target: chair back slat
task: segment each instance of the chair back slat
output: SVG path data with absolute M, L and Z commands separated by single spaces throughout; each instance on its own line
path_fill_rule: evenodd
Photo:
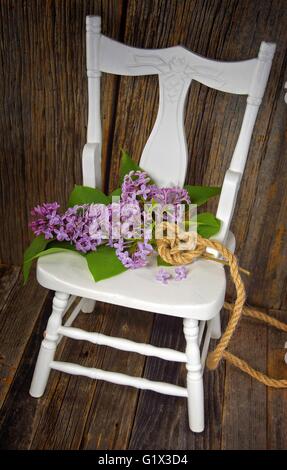
M 131 76 L 150 75 L 158 74 L 159 80 L 159 101 L 158 114 L 153 129 L 143 150 L 140 162 L 141 167 L 150 173 L 155 182 L 162 186 L 182 186 L 185 181 L 188 156 L 184 125 L 185 100 L 192 80 L 220 91 L 247 96 L 247 104 L 238 140 L 231 161 L 226 186 L 231 185 L 235 175 L 237 189 L 232 188 L 234 195 L 238 190 L 238 183 L 242 176 L 258 111 L 266 86 L 275 50 L 275 44 L 262 42 L 258 57 L 248 60 L 233 62 L 226 62 L 207 59 L 188 50 L 181 45 L 163 49 L 142 49 L 128 46 L 102 35 L 100 29 L 100 17 L 91 16 L 87 18 L 87 68 L 89 87 L 88 144 L 98 144 L 98 150 L 101 146 L 100 97 L 100 72 Z M 230 217 L 224 207 L 230 206 L 229 212 L 233 212 L 235 201 L 228 203 L 225 189 L 219 202 L 218 213 L 225 219 L 222 230 L 221 239 L 225 238 L 230 222 Z M 90 163 L 83 165 L 84 180 L 99 181 L 99 175 L 93 179 L 90 174 L 93 169 L 99 169 L 100 165 L 94 163 L 95 154 L 84 159 Z

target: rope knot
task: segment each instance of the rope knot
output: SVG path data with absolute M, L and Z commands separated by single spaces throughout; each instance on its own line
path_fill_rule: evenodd
M 247 316 L 259 319 L 277 328 L 282 331 L 287 331 L 287 325 L 259 311 L 245 307 L 243 310 L 246 297 L 244 285 L 239 272 L 239 267 L 235 255 L 230 251 L 221 243 L 215 240 L 206 239 L 194 232 L 184 232 L 175 224 L 164 222 L 156 228 L 156 239 L 158 251 L 163 260 L 172 265 L 187 264 L 191 263 L 194 259 L 201 256 L 208 259 L 211 259 L 205 252 L 207 247 L 214 249 L 223 255 L 224 261 L 214 258 L 214 260 L 228 264 L 230 269 L 230 273 L 236 289 L 237 297 L 233 306 L 225 302 L 224 307 L 231 311 L 231 315 L 225 331 L 215 349 L 207 356 L 207 367 L 214 370 L 218 365 L 223 357 L 235 366 L 266 385 L 277 388 L 287 388 L 287 379 L 275 379 L 265 374 L 254 369 L 246 362 L 226 350 L 238 323 L 243 313 Z M 166 231 L 166 235 L 162 234 Z
M 167 222 L 163 222 L 156 227 L 156 235 L 158 252 L 162 259 L 166 262 L 173 265 L 182 265 L 191 263 L 195 259 L 203 255 L 207 246 L 203 243 L 204 239 L 194 231 L 188 232 L 181 230 L 178 225 Z

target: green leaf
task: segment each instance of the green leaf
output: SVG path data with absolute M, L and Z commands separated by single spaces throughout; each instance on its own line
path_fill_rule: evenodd
M 109 199 L 111 203 L 112 201 L 112 197 L 115 196 L 120 197 L 122 192 L 121 188 L 117 188 L 109 195 Z
M 96 282 L 116 275 L 126 271 L 126 269 L 116 255 L 114 248 L 109 247 L 104 245 L 98 247 L 96 251 L 91 252 L 87 253 L 86 258 L 88 265 L 90 271 L 93 277 Z
M 30 247 L 26 250 L 24 255 L 23 270 L 24 284 L 26 283 L 28 278 L 31 267 L 33 260 L 46 255 L 66 251 L 76 251 L 75 247 L 66 241 L 60 242 L 56 240 L 45 240 L 44 235 L 40 235 L 32 241 Z
M 157 258 L 157 265 L 160 266 L 173 266 L 169 263 L 168 263 L 162 259 L 160 255 L 158 255 Z
M 30 260 L 28 261 L 33 261 L 33 260 L 38 258 L 44 256 L 55 253 L 64 252 L 68 251 L 66 252 L 74 251 L 80 254 L 82 254 L 81 253 L 74 249 L 74 250 L 69 248 L 59 247 L 51 247 L 53 248 L 48 248 L 45 250 L 41 252 L 36 255 Z
M 202 237 L 206 238 L 210 238 L 210 237 L 215 235 L 220 229 L 221 224 L 220 220 L 216 218 L 213 214 L 206 212 L 197 215 L 197 231 Z
M 184 187 L 187 191 L 191 200 L 191 203 L 199 206 L 203 204 L 209 200 L 212 197 L 219 195 L 221 191 L 220 187 L 197 186 L 186 185 Z
M 87 186 L 75 185 L 75 186 L 69 198 L 68 207 L 72 207 L 76 205 L 90 204 L 94 203 L 107 205 L 110 201 L 110 198 L 97 188 L 92 188 Z
M 138 164 L 134 162 L 128 152 L 124 150 L 121 150 L 122 152 L 120 167 L 120 184 L 122 184 L 125 176 L 126 175 L 131 171 L 142 171 Z
M 52 240 L 49 244 L 49 249 L 52 248 L 61 248 L 67 250 L 73 251 L 77 251 L 78 253 L 82 254 L 82 253 L 76 250 L 75 246 L 68 241 L 64 241 Z
M 39 236 L 33 239 L 29 247 L 25 250 L 24 255 L 23 262 L 23 266 L 22 271 L 23 269 L 24 284 L 27 282 L 33 260 L 36 255 L 44 250 L 49 242 L 50 241 L 45 239 L 44 235 L 39 235 Z

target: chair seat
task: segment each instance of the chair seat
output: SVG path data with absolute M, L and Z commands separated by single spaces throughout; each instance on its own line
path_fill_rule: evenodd
M 217 262 L 200 259 L 195 261 L 188 267 L 188 274 L 185 280 L 177 281 L 173 279 L 164 285 L 156 280 L 155 276 L 158 269 L 155 256 L 151 259 L 149 265 L 143 268 L 128 270 L 114 277 L 97 282 L 94 281 L 84 258 L 73 252 L 65 252 L 52 254 L 39 258 L 37 265 L 37 278 L 40 284 L 49 289 L 127 307 L 186 318 L 195 318 L 199 320 L 207 320 L 216 315 L 223 305 L 226 285 L 225 268 Z M 174 267 L 168 267 L 164 269 L 174 272 Z

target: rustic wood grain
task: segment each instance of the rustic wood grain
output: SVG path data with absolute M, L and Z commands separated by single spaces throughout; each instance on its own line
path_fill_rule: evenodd
M 186 399 L 163 395 L 148 391 L 141 391 L 133 428 L 129 444 L 129 449 L 162 450 L 209 449 L 220 449 L 221 434 L 225 368 L 224 364 L 213 372 L 205 371 L 204 378 L 206 426 L 203 434 L 195 434 L 190 432 L 188 424 Z M 185 347 L 185 342 L 182 330 L 182 319 L 173 318 L 162 315 L 156 315 L 154 324 L 151 342 L 157 346 L 174 348 L 183 351 Z M 164 381 L 186 386 L 186 371 L 185 364 L 180 364 L 153 358 L 147 358 L 144 376 L 149 379 Z M 211 347 L 215 346 L 212 341 Z
M 16 372 L 15 376 L 0 412 L 0 449 L 25 449 L 29 448 L 35 425 L 38 420 L 38 415 L 41 414 L 42 404 L 41 400 L 33 399 L 29 394 L 29 390 L 36 361 L 43 335 L 51 310 L 52 295 L 48 295 L 45 300 L 43 307 L 39 313 L 39 317 L 35 325 L 35 327 L 28 341 Z
M 268 419 L 267 423 L 268 449 L 278 449 L 286 450 L 287 446 L 287 434 L 286 430 L 287 414 L 287 390 L 278 390 L 269 388 L 267 392 Z M 287 379 L 287 366 L 284 357 L 287 352 L 287 348 L 285 347 L 286 339 L 286 333 L 281 332 L 269 326 L 268 333 L 268 374 L 273 377 L 283 379 L 283 378 Z M 268 313 L 281 321 L 287 322 L 287 311 L 275 311 L 273 310 Z
M 40 287 L 33 275 L 24 287 L 21 274 L 12 288 L 5 304 L 0 312 L 0 351 L 1 363 L 0 376 L 1 380 L 0 395 L 0 405 L 2 404 L 7 394 L 12 383 L 18 366 L 26 346 L 46 297 L 47 291 Z
M 287 209 L 285 189 L 287 179 L 286 150 L 286 104 L 284 100 L 284 84 L 287 79 L 286 71 L 287 11 L 284 0 L 254 2 L 249 0 L 162 0 L 139 2 L 132 0 L 128 2 L 109 0 L 57 1 L 53 0 L 39 1 L 3 0 L 0 5 L 0 62 L 3 72 L 0 87 L 1 112 L 0 123 L 1 161 L 1 193 L 0 220 L 4 222 L 0 258 L 7 263 L 20 264 L 23 250 L 30 236 L 27 227 L 30 207 L 39 202 L 58 199 L 63 205 L 74 183 L 81 180 L 81 151 L 85 141 L 87 106 L 87 83 L 85 73 L 85 31 L 84 22 L 86 14 L 101 14 L 104 34 L 138 47 L 166 47 L 180 43 L 198 53 L 214 59 L 231 60 L 247 59 L 256 56 L 261 40 L 277 42 L 277 49 L 270 79 L 252 141 L 250 155 L 232 228 L 237 236 L 238 254 L 243 265 L 253 273 L 252 278 L 247 283 L 250 303 L 277 309 L 287 309 L 286 286 L 287 282 L 285 266 L 287 257 L 286 228 Z M 216 92 L 193 81 L 187 102 L 185 123 L 190 157 L 187 182 L 199 184 L 220 184 L 234 148 L 245 106 L 245 98 Z M 158 100 L 157 77 L 119 77 L 103 75 L 103 170 L 106 189 L 115 187 L 117 183 L 120 147 L 128 148 L 137 162 L 155 120 Z M 217 201 L 208 206 L 215 210 Z
M 20 268 L 14 266 L 0 265 L 0 312 L 7 302 L 8 299 L 11 294 L 11 292 L 13 296 L 13 288 L 16 283 L 18 278 L 19 278 Z
M 30 334 L 24 327 L 26 342 L 23 354 L 14 355 L 15 373 L 0 412 L 0 449 L 124 449 L 128 447 L 134 449 L 194 449 L 259 448 L 286 449 L 286 392 L 282 390 L 268 390 L 229 366 L 225 377 L 224 363 L 214 372 L 205 371 L 205 390 L 206 428 L 202 435 L 194 435 L 188 430 L 186 400 L 149 392 L 140 392 L 140 398 L 137 404 L 138 392 L 133 389 L 52 372 L 45 395 L 40 400 L 29 397 L 29 388 L 43 332 L 51 310 L 52 292 L 37 309 L 38 317 Z M 283 363 L 285 335 L 270 328 L 268 332 L 268 346 L 265 326 L 252 322 L 243 322 L 233 341 L 232 349 L 263 371 L 266 366 L 266 354 L 268 358 L 268 373 L 276 377 L 285 377 L 287 366 Z M 136 335 L 138 340 L 148 340 L 151 318 L 147 313 L 119 309 L 99 303 L 92 314 L 81 314 L 75 324 L 80 327 L 128 337 Z M 136 354 L 119 353 L 111 349 L 68 340 L 61 343 L 57 352 L 58 358 L 80 362 L 88 366 L 97 366 L 115 370 L 125 370 L 132 374 L 141 374 L 144 358 Z M 157 315 L 151 340 L 153 344 L 184 349 L 181 320 Z M 172 363 L 150 358 L 146 362 L 144 376 L 148 378 L 178 382 L 184 385 L 185 377 L 184 365 L 178 366 Z M 7 312 L 17 304 L 24 304 L 28 292 L 18 287 L 12 274 L 10 288 L 5 289 L 6 300 L 3 311 Z M 13 328 L 5 333 L 5 342 L 13 345 L 20 336 L 15 337 Z M 282 321 L 286 321 L 286 312 L 272 311 L 270 313 Z M 1 274 L 6 281 L 0 283 L 7 286 L 7 270 Z
M 250 300 L 253 304 L 278 308 L 286 308 L 286 231 L 287 207 L 284 189 L 286 185 L 286 122 L 287 116 L 283 85 L 286 80 L 287 9 L 284 1 L 213 1 L 176 1 L 130 2 L 127 14 L 125 38 L 125 43 L 139 47 L 167 47 L 180 43 L 194 51 L 210 58 L 226 60 L 241 60 L 257 56 L 261 40 L 277 42 L 277 49 L 266 94 L 262 105 L 252 141 L 249 159 L 232 228 L 237 238 L 237 250 L 242 264 L 253 273 L 251 279 L 246 281 Z M 228 166 L 239 132 L 247 98 L 216 92 L 193 81 L 187 101 L 185 124 L 190 157 L 187 178 L 188 183 L 217 185 L 222 183 L 224 173 Z M 128 148 L 137 162 L 153 125 L 157 109 L 158 93 L 156 77 L 124 77 L 120 84 L 111 159 L 110 189 L 116 186 L 119 161 L 119 146 Z M 134 28 L 139 21 L 144 22 L 145 28 Z M 217 200 L 207 206 L 215 211 Z M 278 214 L 278 219 L 274 220 L 274 214 Z M 265 286 L 258 290 L 257 285 Z
M 30 209 L 39 202 L 58 200 L 62 204 L 66 204 L 68 195 L 74 184 L 81 182 L 81 152 L 86 139 L 87 109 L 87 86 L 85 58 L 85 15 L 90 14 L 98 14 L 102 16 L 102 31 L 120 40 L 123 24 L 123 1 L 115 0 L 100 1 L 40 0 L 25 1 L 19 0 L 4 0 L 0 5 L 0 65 L 1 69 L 0 102 L 2 111 L 0 121 L 1 171 L 1 220 L 6 222 L 1 231 L 2 235 L 0 258 L 4 263 L 21 264 L 23 250 L 27 245 L 29 236 L 28 223 Z M 103 103 L 103 164 L 105 168 L 109 143 L 109 135 L 113 129 L 115 98 L 117 77 L 103 77 L 103 93 L 106 98 Z
M 133 421 L 137 400 L 138 390 L 127 387 L 122 387 L 81 377 L 73 377 L 63 374 L 58 374 L 54 372 L 43 401 L 42 412 L 38 422 L 33 427 L 34 436 L 31 445 L 31 449 L 76 449 L 80 448 L 91 449 L 121 449 L 126 447 Z M 74 325 L 89 331 L 99 331 L 105 334 L 129 337 L 139 341 L 148 341 L 152 324 L 152 314 L 130 311 L 105 305 L 99 303 L 94 314 L 80 315 Z M 120 371 L 134 375 L 141 375 L 145 359 L 130 353 L 121 352 L 83 342 L 68 340 L 57 354 L 59 360 L 74 362 L 103 369 Z
M 33 434 L 31 441 L 31 449 L 79 449 L 87 416 L 90 408 L 97 383 L 91 379 L 63 374 L 54 371 L 51 375 L 50 381 L 47 388 L 46 393 L 42 399 L 42 412 L 38 421 L 34 427 Z M 57 352 L 56 359 L 64 361 L 75 362 L 90 367 L 101 367 L 104 355 L 105 349 L 83 341 L 74 341 L 67 338 Z M 80 314 L 74 325 L 80 328 L 84 328 L 90 331 L 102 331 L 111 320 L 109 316 L 105 314 L 105 309 L 103 304 L 99 304 L 95 312 L 91 314 Z
M 80 448 L 89 449 L 123 449 L 127 448 L 135 414 L 139 392 L 138 390 L 131 387 L 127 387 L 104 382 L 100 382 L 97 386 L 93 399 Z M 109 330 L 105 333 L 114 336 L 124 337 L 139 342 L 149 342 L 153 323 L 153 314 L 129 309 L 117 308 L 117 312 L 114 307 L 105 313 L 111 317 L 109 326 Z M 134 353 L 125 352 L 107 347 L 102 365 L 102 369 L 123 373 L 134 376 L 141 376 L 143 372 L 145 361 L 145 357 Z M 108 427 L 109 433 L 105 432 Z
M 72 185 L 81 181 L 81 153 L 85 140 L 87 109 L 87 84 L 85 70 L 85 14 L 101 14 L 103 33 L 137 47 L 166 47 L 181 43 L 195 52 L 214 59 L 239 60 L 256 56 L 261 40 L 277 42 L 277 48 L 270 79 L 257 123 L 232 229 L 237 236 L 237 250 L 241 264 L 253 273 L 246 281 L 250 303 L 286 311 L 287 305 L 286 241 L 287 119 L 284 84 L 287 80 L 287 9 L 285 0 L 266 0 L 259 2 L 248 0 L 158 0 L 141 2 L 134 0 L 60 0 L 1 0 L 0 5 L 0 107 L 0 177 L 1 263 L 20 265 L 23 251 L 30 236 L 27 227 L 30 207 L 46 200 L 57 200 L 64 205 Z M 1 267 L 0 323 L 3 385 L 0 392 L 3 404 L 1 448 L 118 448 L 122 447 L 175 449 L 191 448 L 286 448 L 286 400 L 284 391 L 269 391 L 230 366 L 205 375 L 208 420 L 204 436 L 192 436 L 188 430 L 185 400 L 142 391 L 137 406 L 138 392 L 54 372 L 49 383 L 48 392 L 42 400 L 34 400 L 27 394 L 43 328 L 50 310 L 50 300 L 33 278 L 23 289 L 18 268 Z M 193 81 L 187 102 L 185 123 L 190 157 L 187 182 L 197 184 L 220 184 L 234 148 L 245 106 L 245 98 L 216 92 Z M 120 147 L 128 148 L 137 162 L 155 120 L 158 103 L 157 77 L 117 77 L 103 75 L 102 117 L 103 121 L 103 166 L 106 189 L 116 187 Z M 268 372 L 281 375 L 286 371 L 275 362 L 283 355 L 284 335 L 266 328 L 251 321 L 243 321 L 230 347 L 263 371 L 266 367 L 265 353 L 269 350 Z M 143 366 L 142 358 L 68 340 L 61 346 L 58 355 L 64 359 L 80 360 L 87 365 L 103 365 L 114 369 L 127 367 L 132 372 L 141 373 Z M 134 333 L 138 322 L 138 337 L 147 340 L 150 333 L 150 317 L 132 318 L 132 312 L 100 305 L 97 314 L 78 317 L 78 326 L 109 332 Z M 156 316 L 152 342 L 184 348 L 180 320 Z M 174 381 L 184 381 L 184 368 L 148 358 L 144 376 Z M 126 410 L 130 400 L 131 410 L 126 421 L 118 403 Z M 222 427 L 221 422 L 223 386 L 225 390 Z M 215 210 L 216 200 L 207 207 Z
M 221 446 L 223 450 L 230 449 L 266 449 L 267 445 L 267 433 L 266 429 L 267 415 L 266 401 L 267 399 L 267 388 L 262 384 L 258 382 L 226 362 L 226 372 L 224 392 L 224 403 L 222 425 L 222 439 Z M 243 319 L 236 331 L 229 347 L 230 351 L 247 361 L 256 369 L 266 372 L 267 342 L 267 329 L 265 325 L 259 322 L 248 319 Z

